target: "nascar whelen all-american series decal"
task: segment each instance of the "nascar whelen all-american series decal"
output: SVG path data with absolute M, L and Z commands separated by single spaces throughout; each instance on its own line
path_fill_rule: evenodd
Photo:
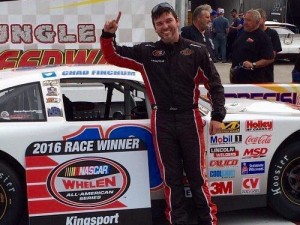
M 58 200 L 68 205 L 82 207 L 90 207 L 102 205 L 105 205 L 117 199 L 127 191 L 130 183 L 130 178 L 129 174 L 123 166 L 114 161 L 98 157 L 85 157 L 74 159 L 62 164 L 52 171 L 48 179 L 47 187 L 52 196 Z M 93 144 L 90 140 L 88 144 Z
M 149 176 L 147 151 L 144 143 L 141 139 L 134 137 L 120 137 L 108 138 L 103 134 L 102 127 L 88 127 L 83 126 L 77 131 L 64 137 L 58 141 L 38 141 L 30 144 L 26 151 L 26 172 L 30 225 L 100 225 L 104 224 L 125 225 L 129 220 L 131 225 L 150 224 L 151 220 Z M 111 128 L 111 133 L 115 130 Z

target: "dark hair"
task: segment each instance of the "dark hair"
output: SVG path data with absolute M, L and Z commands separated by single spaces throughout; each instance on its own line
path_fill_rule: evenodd
M 171 13 L 174 17 L 175 18 L 177 19 L 178 17 L 174 9 L 169 3 L 165 2 L 163 3 L 161 3 L 153 7 L 153 9 L 151 11 L 151 17 L 153 25 L 154 25 L 154 20 L 160 17 L 162 14 L 168 12 L 166 13 Z

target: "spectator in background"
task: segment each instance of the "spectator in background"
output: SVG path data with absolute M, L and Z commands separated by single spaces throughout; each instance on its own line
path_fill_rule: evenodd
M 244 20 L 244 16 L 243 12 L 240 12 L 238 16 L 239 16 L 240 21 L 237 31 L 237 36 L 239 36 L 243 31 Z
M 229 31 L 227 37 L 227 48 L 226 50 L 227 60 L 231 60 L 231 58 L 232 46 L 237 37 L 238 28 L 240 24 L 240 20 L 238 16 L 237 11 L 236 9 L 232 9 L 230 12 L 233 19 L 229 28 Z
M 216 10 L 212 10 L 211 15 L 211 21 L 213 21 L 217 16 L 218 15 Z
M 300 83 L 300 54 L 298 54 L 297 59 L 296 59 L 294 67 L 292 71 L 292 82 L 295 83 Z
M 244 31 L 237 39 L 233 45 L 232 60 L 232 66 L 230 72 L 230 77 L 231 83 L 239 83 L 243 84 L 252 83 L 263 83 L 268 82 L 266 75 L 266 67 L 274 61 L 274 57 L 272 45 L 271 41 L 267 34 L 259 28 L 261 18 L 260 13 L 256 10 L 249 10 L 245 15 L 244 27 Z
M 214 19 L 212 29 L 213 27 L 214 39 L 214 44 L 217 55 L 219 57 L 221 56 L 222 63 L 225 63 L 226 61 L 226 45 L 227 35 L 229 28 L 229 23 L 228 19 L 224 17 L 224 9 L 222 8 L 218 8 L 218 17 Z
M 196 8 L 193 13 L 192 21 L 192 25 L 181 28 L 181 37 L 186 38 L 199 43 L 204 44 L 207 48 L 214 62 L 216 62 L 213 46 L 212 41 L 211 33 L 209 29 L 209 25 L 211 21 L 210 17 L 210 13 L 212 9 L 210 5 L 204 4 L 206 5 L 201 5 Z
M 271 40 L 273 49 L 274 57 L 275 58 L 277 53 L 281 51 L 282 51 L 282 49 L 280 39 L 278 34 L 275 30 L 268 27 L 266 27 L 265 23 L 267 18 L 266 11 L 260 8 L 256 10 L 261 14 L 260 29 L 261 29 L 267 34 L 270 39 Z M 274 82 L 274 63 L 271 63 L 271 64 L 267 66 L 267 82 Z

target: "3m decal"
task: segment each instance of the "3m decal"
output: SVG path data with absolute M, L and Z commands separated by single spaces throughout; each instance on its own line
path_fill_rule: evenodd
M 232 195 L 233 193 L 233 181 L 231 180 L 229 181 L 220 181 L 210 182 L 209 184 L 209 188 L 211 195 L 215 196 L 216 195 Z

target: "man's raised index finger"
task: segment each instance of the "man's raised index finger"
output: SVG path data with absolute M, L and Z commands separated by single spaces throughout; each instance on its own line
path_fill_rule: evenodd
M 116 23 L 119 23 L 119 21 L 121 17 L 121 12 L 120 10 L 116 19 Z

